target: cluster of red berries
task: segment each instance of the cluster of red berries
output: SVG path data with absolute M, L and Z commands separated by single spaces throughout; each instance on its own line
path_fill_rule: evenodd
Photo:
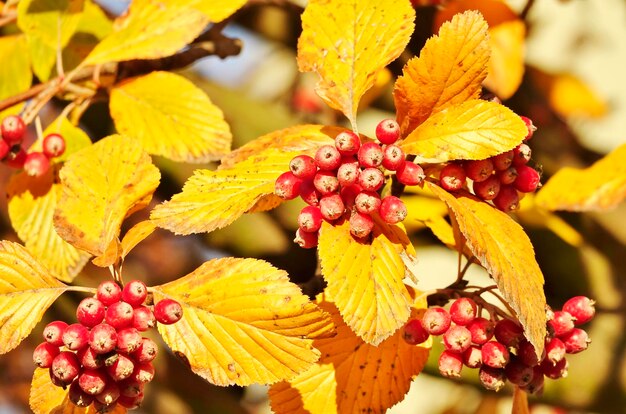
M 495 323 L 488 319 L 478 316 L 476 303 L 471 298 L 461 298 L 454 301 L 448 311 L 440 306 L 427 309 L 421 320 L 413 318 L 405 325 L 403 335 L 406 342 L 412 344 L 424 343 L 431 335 L 442 335 L 445 348 L 439 359 L 439 370 L 442 375 L 449 378 L 459 378 L 463 367 L 479 368 L 479 380 L 486 389 L 498 391 L 508 381 L 531 393 L 536 393 L 543 389 L 544 378 L 557 379 L 566 376 L 568 365 L 565 354 L 574 354 L 585 350 L 590 342 L 587 332 L 574 326 L 583 324 L 591 320 L 595 314 L 594 302 L 583 296 L 577 296 L 568 300 L 561 311 L 549 312 L 548 333 L 543 357 L 538 359 L 534 347 L 524 336 L 523 329 L 519 323 L 511 319 L 502 319 Z
M 40 176 L 45 174 L 48 170 L 50 166 L 50 159 L 57 157 L 63 154 L 66 146 L 64 138 L 61 135 L 54 133 L 47 135 L 43 140 L 41 152 L 33 152 L 27 153 L 21 145 L 26 131 L 26 126 L 21 117 L 14 115 L 9 115 L 3 119 L 0 125 L 0 131 L 2 139 L 0 139 L 0 161 L 5 162 L 8 166 L 18 169 L 23 168 L 29 176 Z
M 275 184 L 275 194 L 288 201 L 299 196 L 310 206 L 303 208 L 298 218 L 299 226 L 294 241 L 304 248 L 312 248 L 317 245 L 318 233 L 323 221 L 334 222 L 348 212 L 351 235 L 358 238 L 365 238 L 372 232 L 374 225 L 372 215 L 378 214 L 387 223 L 394 224 L 404 220 L 407 214 L 406 206 L 399 198 L 389 195 L 382 199 L 381 192 L 386 180 L 385 175 L 386 171 L 393 171 L 398 181 L 405 185 L 417 185 L 422 183 L 425 177 L 423 169 L 415 163 L 406 160 L 404 151 L 394 143 L 400 138 L 400 129 L 396 120 L 382 120 L 375 129 L 378 142 L 362 142 L 358 135 L 350 131 L 340 132 L 335 139 L 335 145 L 326 145 L 319 148 L 314 157 L 306 155 L 299 155 L 290 160 L 289 171 L 279 176 Z
M 52 383 L 65 389 L 69 385 L 69 400 L 79 407 L 89 407 L 92 403 L 97 412 L 108 412 L 118 404 L 128 409 L 138 408 L 143 400 L 144 385 L 152 380 L 155 372 L 152 363 L 157 354 L 157 344 L 149 338 L 142 337 L 140 333 L 154 327 L 156 322 L 164 324 L 172 324 L 182 319 L 182 306 L 172 299 L 161 300 L 152 308 L 144 305 L 148 294 L 146 286 L 143 282 L 135 280 L 125 285 L 122 290 L 114 281 L 105 281 L 98 287 L 96 296 L 81 300 L 76 312 L 78 323 L 69 325 L 62 321 L 53 321 L 45 327 L 43 333 L 45 341 L 34 350 L 33 361 L 39 368 L 48 368 Z
M 457 191 L 465 187 L 467 179 L 472 180 L 472 190 L 475 195 L 485 201 L 492 201 L 497 208 L 506 212 L 513 211 L 519 208 L 520 193 L 527 193 L 534 192 L 540 185 L 540 173 L 527 164 L 531 157 L 531 149 L 525 142 L 512 150 L 486 159 L 448 163 L 440 172 L 440 186 L 449 191 Z M 528 129 L 528 133 L 524 141 L 530 140 L 536 128 L 528 117 L 521 117 Z

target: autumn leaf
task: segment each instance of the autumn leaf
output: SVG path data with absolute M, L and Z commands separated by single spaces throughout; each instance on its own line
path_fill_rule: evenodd
M 507 214 L 496 209 L 492 206 L 469 195 L 454 196 L 433 184 L 428 184 L 429 188 L 449 206 L 464 237 L 468 248 L 493 278 L 504 297 L 514 310 L 525 331 L 525 336 L 533 344 L 538 355 L 542 355 L 546 331 L 546 317 L 545 313 L 546 301 L 543 289 L 544 279 L 541 271 L 536 261 L 533 246 L 521 227 Z
M 208 22 L 206 17 L 200 12 L 187 6 L 175 6 L 169 5 L 165 8 L 158 0 L 134 0 L 131 4 L 129 12 L 116 22 L 115 31 L 100 42 L 88 56 L 82 64 L 91 65 L 137 59 L 155 59 L 172 55 L 181 49 L 199 35 Z
M 344 1 L 310 0 L 302 16 L 303 31 L 298 43 L 298 65 L 301 72 L 317 72 L 321 79 L 317 86 L 317 92 L 330 106 L 344 113 L 356 131 L 356 114 L 360 99 L 374 84 L 377 74 L 398 57 L 407 45 L 414 27 L 415 13 L 409 2 L 390 0 L 348 0 Z
M 397 112 L 397 119 L 405 136 L 432 115 L 445 109 L 479 97 L 481 90 L 481 84 L 487 75 L 487 66 L 490 55 L 486 23 L 479 13 L 472 11 L 457 15 L 449 22 L 443 24 L 438 35 L 430 38 L 420 52 L 420 56 L 409 61 L 403 70 L 403 75 L 397 79 L 394 90 L 394 99 Z
M 128 214 L 148 205 L 154 191 L 159 183 L 160 173 L 152 163 L 150 158 L 139 146 L 129 145 L 128 137 L 112 135 L 71 155 L 60 172 L 62 190 L 54 216 L 54 226 L 61 237 L 71 244 L 96 256 L 106 256 L 106 260 L 100 261 L 97 265 L 108 266 L 118 258 L 118 238 L 122 221 Z
M 201 0 L 165 0 L 165 4 L 179 5 L 183 5 L 191 7 L 201 12 L 206 15 L 210 22 L 216 23 L 220 22 L 233 14 L 245 4 L 247 0 L 213 0 L 209 1 Z
M 468 160 L 484 159 L 512 149 L 521 143 L 527 134 L 527 129 L 520 117 L 506 107 L 500 104 L 476 99 L 446 109 L 430 117 L 412 132 L 400 145 L 405 152 L 416 155 L 419 162 L 442 162 L 461 159 Z
M 159 325 L 159 331 L 168 345 L 178 354 L 183 354 L 194 372 L 216 385 L 247 385 L 253 382 L 268 384 L 290 378 L 307 369 L 319 358 L 320 352 L 312 346 L 313 338 L 331 336 L 334 328 L 328 316 L 311 303 L 295 284 L 290 283 L 287 273 L 259 260 L 224 258 L 206 262 L 189 275 L 175 281 L 153 288 L 155 303 L 167 297 L 176 300 L 183 306 L 184 318 L 174 325 Z
M 193 162 L 208 162 L 218 159 L 230 151 L 232 138 L 229 126 L 225 121 L 222 111 L 212 103 L 207 95 L 188 80 L 173 73 L 156 71 L 120 84 L 113 88 L 111 92 L 110 105 L 111 115 L 119 132 L 139 141 L 148 153 L 164 156 L 176 161 Z
M 133 248 L 152 234 L 156 228 L 156 226 L 152 221 L 148 220 L 144 220 L 136 224 L 127 231 L 123 238 L 121 242 L 121 258 L 124 259 Z
M 489 64 L 488 76 L 483 83 L 486 87 L 501 99 L 506 100 L 513 96 L 518 89 L 523 79 L 525 68 L 524 60 L 525 56 L 525 45 L 526 27 L 522 20 L 517 19 L 505 22 L 490 28 L 489 33 L 490 37 L 491 57 Z
M 45 311 L 68 287 L 49 275 L 48 271 L 31 256 L 23 246 L 9 241 L 0 241 L 0 269 L 2 269 L 2 276 L 0 280 L 0 354 L 4 354 L 15 348 L 23 339 L 27 337 L 35 326 L 41 319 Z
M 626 144 L 623 144 L 588 168 L 582 169 L 567 167 L 561 169 L 551 178 L 547 182 L 538 193 L 535 200 L 538 205 L 549 210 L 582 211 L 601 211 L 614 208 L 626 198 Z
M 367 343 L 376 345 L 391 335 L 407 321 L 410 313 L 410 300 L 409 293 L 404 285 L 405 265 L 401 255 L 407 251 L 413 253 L 410 242 L 402 227 L 387 224 L 377 219 L 371 241 L 355 239 L 350 233 L 348 220 L 343 220 L 335 224 L 323 222 L 320 232 L 318 249 L 323 276 L 328 285 L 326 291 L 330 300 L 335 302 L 348 326 Z
M 0 37 L 0 62 L 3 62 L 0 66 L 0 101 L 28 89 L 32 81 L 32 73 L 30 69 L 30 62 L 29 55 L 22 52 L 27 46 L 26 37 L 23 35 L 14 35 L 10 36 L 4 36 Z
M 331 315 L 337 328 L 337 335 L 330 339 L 319 339 L 314 341 L 314 345 L 322 354 L 320 360 L 308 370 L 289 381 L 276 384 L 271 387 L 269 393 L 272 409 L 278 414 L 286 413 L 295 414 L 332 414 L 366 412 L 375 414 L 382 413 L 403 399 L 410 386 L 412 379 L 421 372 L 428 358 L 430 342 L 417 346 L 407 344 L 402 338 L 402 330 L 375 346 L 365 343 L 344 323 L 335 305 L 327 301 L 320 301 L 319 306 Z

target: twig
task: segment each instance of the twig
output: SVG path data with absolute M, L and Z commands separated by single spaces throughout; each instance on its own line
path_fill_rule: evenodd
M 524 8 L 521 12 L 520 15 L 520 19 L 525 20 L 527 16 L 532 8 L 535 2 L 535 0 L 528 0 Z

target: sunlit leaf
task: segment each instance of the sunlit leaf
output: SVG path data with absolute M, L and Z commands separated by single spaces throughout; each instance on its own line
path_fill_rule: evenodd
M 213 0 L 209 1 L 203 0 L 165 0 L 166 4 L 190 6 L 206 15 L 210 22 L 217 23 L 232 15 L 246 3 L 246 0 Z
M 520 208 L 514 213 L 524 226 L 531 226 L 541 228 L 547 228 L 564 241 L 574 247 L 582 247 L 585 243 L 583 236 L 570 224 L 556 214 L 543 208 L 538 206 L 535 200 L 535 194 L 529 193 L 520 201 Z
M 459 105 L 449 108 L 430 117 L 418 127 L 400 144 L 405 152 L 417 155 L 418 161 L 435 162 L 441 162 L 462 159 L 468 160 L 483 159 L 512 149 L 521 143 L 527 134 L 527 129 L 521 118 L 505 106 L 497 103 L 480 100 L 469 100 Z
M 136 224 L 127 231 L 123 238 L 121 242 L 121 258 L 124 259 L 133 248 L 142 241 L 148 237 L 153 233 L 157 226 L 151 221 L 147 219 Z
M 626 198 L 626 143 L 619 147 L 586 169 L 580 169 L 568 167 L 563 168 L 550 178 L 536 196 L 536 203 L 540 206 L 549 210 L 584 211 L 600 211 L 610 209 L 615 207 Z
M 0 100 L 7 98 L 28 89 L 32 81 L 32 73 L 30 69 L 30 63 L 29 54 L 23 51 L 27 46 L 25 35 L 0 36 L 0 60 L 2 63 L 0 66 Z
M 487 75 L 487 66 L 490 54 L 487 31 L 487 25 L 479 13 L 472 11 L 455 16 L 451 21 L 442 25 L 438 36 L 430 38 L 420 52 L 420 56 L 409 61 L 403 70 L 403 75 L 397 80 L 394 91 L 394 97 L 397 113 L 397 119 L 405 136 L 433 114 L 479 96 L 481 91 L 481 84 Z
M 455 244 L 452 228 L 445 218 L 448 214 L 448 209 L 447 205 L 437 198 L 414 195 L 410 195 L 401 197 L 407 208 L 408 214 L 403 223 L 409 232 L 421 228 L 425 226 L 429 228 L 436 237 L 445 244 L 449 246 L 454 246 Z
M 509 99 L 518 89 L 522 81 L 525 67 L 524 64 L 526 27 L 523 21 L 518 19 L 518 20 L 509 21 L 490 28 L 489 33 L 490 37 L 491 57 L 489 64 L 489 74 L 485 80 L 484 85 L 502 99 Z
M 158 0 L 136 0 L 131 3 L 130 11 L 119 20 L 115 31 L 94 48 L 83 63 L 90 65 L 136 59 L 156 59 L 174 54 L 199 35 L 207 23 L 207 18 L 200 12 L 192 8 L 184 6 L 180 7 L 172 6 L 164 7 Z
M 271 387 L 269 392 L 272 409 L 277 413 L 303 414 L 380 413 L 385 413 L 387 409 L 403 399 L 410 386 L 412 379 L 421 372 L 428 358 L 430 341 L 418 346 L 407 344 L 402 338 L 402 330 L 375 346 L 365 343 L 344 323 L 336 307 L 331 302 L 321 301 L 320 307 L 330 313 L 337 328 L 337 334 L 334 338 L 314 340 L 315 347 L 320 350 L 322 356 L 319 361 L 308 370 L 288 382 L 281 382 Z
M 0 354 L 7 353 L 16 347 L 23 339 L 27 337 L 35 326 L 41 319 L 47 309 L 63 292 L 67 290 L 67 286 L 63 284 L 50 275 L 47 270 L 32 257 L 22 245 L 8 241 L 0 241 L 0 299 Z
M 313 338 L 332 336 L 334 329 L 329 317 L 310 301 L 295 284 L 290 283 L 287 273 L 259 260 L 225 258 L 208 261 L 190 274 L 180 279 L 154 288 L 155 302 L 169 297 L 176 300 L 183 306 L 184 318 L 174 325 L 159 325 L 159 331 L 168 345 L 177 353 L 182 353 L 194 372 L 216 385 L 247 385 L 253 382 L 268 384 L 293 377 L 309 368 L 321 355 L 313 346 Z
M 514 388 L 513 399 L 512 414 L 530 414 L 530 411 L 528 401 L 528 394 L 517 386 Z
M 311 0 L 308 4 L 302 16 L 303 31 L 298 43 L 298 64 L 301 71 L 318 73 L 321 79 L 317 87 L 318 94 L 332 107 L 344 113 L 356 130 L 356 112 L 361 98 L 366 91 L 374 85 L 377 73 L 398 57 L 407 45 L 414 27 L 413 22 L 415 13 L 409 2 L 390 0 L 347 0 L 343 1 Z
M 504 297 L 515 311 L 524 328 L 526 337 L 534 346 L 538 355 L 542 354 L 546 332 L 546 317 L 545 313 L 546 301 L 543 289 L 544 279 L 541 271 L 536 261 L 533 247 L 528 237 L 520 226 L 511 217 L 488 204 L 469 195 L 454 196 L 433 184 L 428 184 L 429 188 L 449 206 L 465 239 L 468 248 L 493 278 Z
M 54 216 L 54 225 L 60 236 L 74 246 L 87 251 L 96 256 L 107 256 L 108 264 L 100 260 L 99 265 L 105 266 L 117 260 L 119 249 L 119 242 L 118 238 L 122 221 L 128 214 L 146 206 L 149 202 L 159 182 L 160 174 L 157 168 L 151 163 L 151 159 L 139 146 L 129 145 L 129 138 L 118 135 L 113 135 L 75 153 L 69 157 L 60 173 L 62 191 Z
M 206 162 L 218 159 L 229 152 L 232 138 L 229 126 L 225 121 L 221 110 L 211 102 L 208 96 L 191 82 L 181 76 L 167 72 L 153 72 L 147 75 L 125 82 L 113 88 L 111 92 L 110 105 L 111 115 L 119 132 L 139 141 L 146 151 L 152 154 L 161 155 L 176 161 L 195 162 Z
M 355 333 L 368 343 L 376 345 L 391 335 L 406 322 L 410 313 L 410 296 L 403 282 L 405 275 L 405 265 L 400 255 L 412 247 L 402 227 L 384 224 L 381 220 L 377 220 L 371 241 L 355 239 L 350 233 L 348 220 L 335 224 L 323 223 L 320 233 L 318 249 L 323 276 L 328 285 L 326 291 L 329 299 L 334 301 L 345 321 Z

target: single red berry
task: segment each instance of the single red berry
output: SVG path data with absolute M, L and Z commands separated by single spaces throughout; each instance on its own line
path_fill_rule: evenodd
M 373 220 L 370 215 L 358 212 L 354 212 L 351 216 L 349 221 L 350 227 L 350 233 L 355 237 L 359 238 L 363 238 L 367 236 L 372 232 L 374 225 Z
M 48 158 L 41 152 L 33 152 L 26 155 L 23 167 L 26 173 L 30 176 L 35 177 L 39 177 L 45 174 L 49 170 L 50 166 L 50 162 Z
M 512 150 L 497 155 L 491 158 L 495 170 L 500 171 L 506 170 L 512 166 L 514 155 L 514 151 Z
M 115 381 L 120 381 L 130 377 L 133 373 L 135 368 L 134 362 L 127 356 L 125 354 L 119 353 L 116 360 L 110 365 L 106 366 L 106 370 L 110 377 Z
M 142 383 L 146 383 L 152 381 L 154 377 L 155 371 L 152 363 L 148 362 L 149 363 L 137 364 L 133 373 L 130 378 L 134 381 Z
M 447 350 L 446 350 L 441 353 L 438 363 L 439 372 L 440 372 L 442 376 L 449 378 L 460 378 L 463 365 L 463 360 L 461 355 L 457 353 Z
M 362 145 L 359 150 L 357 155 L 360 165 L 365 168 L 374 168 L 379 167 L 382 163 L 384 156 L 383 151 L 379 144 L 374 142 L 369 142 Z
M 482 364 L 482 352 L 480 347 L 475 345 L 471 345 L 463 354 L 463 360 L 464 364 L 470 368 L 479 368 Z
M 361 142 L 358 135 L 351 131 L 343 131 L 336 136 L 335 141 L 335 146 L 339 152 L 343 155 L 352 155 L 356 154 L 361 146 Z
M 302 180 L 298 178 L 290 171 L 280 174 L 275 183 L 275 188 L 274 193 L 279 197 L 285 200 L 290 200 L 296 198 L 300 193 L 300 187 L 302 183 Z
M 520 342 L 524 340 L 524 332 L 522 326 L 518 323 L 510 319 L 502 319 L 495 325 L 494 333 L 496 340 L 502 344 L 506 347 L 511 347 L 516 348 Z
M 57 387 L 62 387 L 60 388 L 66 389 L 66 388 L 68 384 L 67 382 L 62 381 L 54 375 L 54 373 L 52 369 L 52 367 L 51 366 L 48 370 L 51 382 L 51 383 Z
M 180 321 L 183 315 L 183 309 L 179 302 L 172 299 L 166 298 L 156 303 L 154 309 L 154 314 L 157 321 L 162 324 L 166 325 L 170 325 Z
M 21 143 L 25 133 L 26 126 L 24 122 L 20 116 L 14 115 L 10 115 L 5 117 L 0 125 L 0 132 L 4 141 L 11 146 Z
M 136 329 L 141 332 L 146 331 L 156 325 L 156 320 L 153 313 L 151 309 L 145 306 L 140 306 L 133 309 L 133 320 L 132 327 Z
M 313 114 L 321 112 L 323 108 L 321 99 L 315 92 L 312 88 L 305 86 L 298 86 L 294 91 L 291 98 L 291 104 L 294 109 L 299 112 L 308 113 Z
M 356 197 L 364 190 L 359 184 L 355 184 L 350 186 L 342 188 L 340 191 L 340 195 L 346 208 L 351 209 L 354 207 L 356 201 Z
M 378 168 L 368 167 L 361 171 L 357 181 L 358 185 L 362 187 L 365 191 L 376 191 L 381 188 L 384 183 L 384 174 Z
M 47 158 L 52 158 L 57 157 L 61 155 L 65 152 L 66 146 L 65 139 L 59 134 L 53 133 L 44 137 L 42 145 L 43 151 Z
M 94 400 L 93 396 L 86 393 L 80 388 L 79 382 L 76 380 L 71 383 L 69 390 L 68 395 L 69 400 L 75 405 L 82 408 L 86 408 L 90 406 Z
M 399 146 L 395 145 L 389 145 L 385 147 L 383 153 L 383 157 L 382 166 L 388 170 L 395 171 L 402 167 L 406 161 L 404 152 Z
M 36 366 L 40 368 L 48 368 L 51 366 L 54 359 L 60 352 L 59 347 L 51 344 L 47 342 L 43 342 L 36 347 L 33 353 L 33 361 Z
M 526 141 L 530 139 L 533 135 L 537 128 L 533 124 L 532 120 L 527 117 L 523 116 L 519 116 L 525 124 L 527 128 L 527 134 L 525 138 L 523 139 Z
M 467 177 L 476 182 L 484 181 L 492 175 L 494 171 L 494 167 L 493 162 L 489 159 L 484 159 L 482 160 L 475 160 L 467 161 L 464 165 L 465 172 Z
M 117 400 L 117 404 L 129 410 L 133 410 L 141 407 L 145 394 L 141 393 L 135 397 L 129 397 L 121 395 Z
M 342 155 L 335 146 L 329 145 L 324 145 L 318 149 L 315 155 L 315 162 L 320 169 L 330 171 L 338 169 L 341 163 Z
M 126 354 L 131 353 L 135 351 L 141 346 L 142 342 L 142 338 L 138 331 L 134 328 L 126 328 L 118 331 L 117 350 Z
M 403 332 L 403 337 L 404 341 L 411 345 L 417 345 L 426 342 L 430 336 L 428 332 L 424 329 L 422 325 L 421 320 L 415 319 L 410 319 L 404 327 Z
M 291 172 L 298 178 L 305 180 L 312 179 L 317 171 L 317 166 L 314 158 L 308 155 L 303 155 L 295 156 L 290 162 L 289 167 Z
M 546 341 L 545 348 L 546 356 L 545 354 L 545 359 L 547 359 L 553 364 L 557 363 L 566 356 L 566 347 L 564 343 L 558 338 L 554 337 Z
M 19 148 L 17 151 L 13 151 L 9 152 L 5 158 L 4 163 L 11 168 L 18 169 L 23 168 L 27 155 L 23 148 Z
M 532 151 L 528 145 L 524 144 L 521 144 L 513 150 L 514 152 L 513 165 L 518 166 L 527 164 L 530 160 L 532 155 Z
M 509 362 L 504 369 L 506 377 L 510 382 L 518 386 L 522 387 L 528 385 L 532 381 L 534 374 L 533 368 L 523 364 L 519 359 L 513 358 Z
M 451 320 L 458 325 L 462 325 L 463 326 L 467 325 L 476 318 L 477 314 L 477 305 L 472 299 L 468 298 L 460 298 L 455 300 L 452 304 L 450 308 L 450 312 Z
M 484 388 L 488 390 L 494 391 L 498 391 L 505 386 L 505 381 L 506 377 L 503 369 L 498 369 L 483 365 L 479 371 L 479 379 Z
M 70 350 L 75 351 L 87 347 L 89 343 L 89 337 L 90 333 L 87 327 L 79 323 L 68 325 L 63 334 L 63 341 L 65 346 Z
M 580 325 L 584 324 L 590 321 L 594 317 L 595 313 L 594 301 L 584 296 L 577 296 L 572 298 L 565 302 L 563 306 L 562 310 L 572 315 L 575 319 L 575 324 Z
M 538 366 L 533 367 L 533 377 L 529 384 L 521 388 L 530 394 L 534 394 L 539 393 L 543 389 L 544 383 L 544 375 L 542 369 Z
M 94 408 L 96 408 L 96 402 L 99 402 L 104 405 L 109 406 L 105 412 L 108 412 L 110 406 L 116 402 L 120 396 L 120 392 L 118 384 L 114 381 L 109 381 L 102 392 L 95 396 L 96 400 L 94 403 Z M 102 412 L 101 410 L 96 412 Z
M 498 194 L 492 201 L 497 208 L 502 211 L 507 212 L 516 211 L 519 207 L 519 196 L 515 188 L 509 185 L 502 185 Z
M 121 300 L 122 296 L 122 290 L 120 286 L 113 281 L 109 280 L 104 282 L 103 282 L 98 286 L 97 291 L 96 297 L 100 302 L 106 306 L 109 306 Z
M 303 201 L 308 204 L 315 206 L 319 205 L 319 201 L 322 197 L 320 193 L 316 190 L 312 180 L 302 181 L 300 188 L 300 195 Z
M 90 395 L 96 395 L 101 393 L 104 389 L 108 381 L 109 381 L 106 373 L 102 370 L 95 370 L 87 369 L 82 371 L 78 378 L 78 382 L 81 389 L 86 393 Z
M 308 232 L 302 231 L 299 227 L 296 232 L 296 235 L 293 241 L 297 244 L 302 248 L 307 249 L 315 248 L 318 243 L 318 232 Z
M 461 189 L 465 185 L 466 181 L 466 174 L 464 168 L 460 164 L 456 163 L 450 163 L 443 168 L 440 173 L 440 183 L 441 187 L 448 191 L 457 191 Z
M 473 190 L 474 194 L 484 200 L 492 200 L 497 197 L 500 190 L 501 184 L 500 180 L 497 175 L 492 175 L 485 180 L 480 182 L 474 181 L 472 185 Z
M 508 185 L 513 184 L 517 178 L 517 169 L 514 167 L 510 167 L 506 169 L 501 171 L 498 171 L 496 175 L 500 181 L 501 184 Z
M 335 193 L 339 188 L 339 181 L 337 177 L 334 172 L 319 170 L 315 175 L 313 181 L 315 189 L 323 196 Z
M 502 343 L 495 341 L 489 341 L 482 346 L 482 358 L 483 364 L 493 368 L 504 368 L 510 359 L 510 355 L 508 350 Z
M 481 345 L 489 341 L 493 337 L 494 331 L 494 323 L 486 318 L 478 317 L 473 320 L 467 324 L 467 328 L 470 330 L 472 337 L 472 342 L 478 345 Z
M 0 161 L 4 160 L 4 159 L 9 153 L 11 148 L 9 144 L 4 141 L 4 140 L 0 138 Z
M 100 368 L 104 365 L 104 361 L 103 356 L 98 354 L 90 346 L 84 348 L 77 351 L 77 356 L 82 367 L 86 369 L 96 369 Z
M 348 187 L 356 183 L 359 177 L 360 173 L 360 169 L 356 163 L 343 163 L 339 168 L 337 172 L 337 179 L 342 187 Z
M 406 161 L 403 165 L 398 168 L 396 172 L 396 176 L 399 182 L 405 185 L 413 186 L 415 185 L 419 185 L 425 180 L 425 175 L 422 167 L 410 161 Z
M 568 368 L 569 364 L 565 357 L 556 364 L 552 364 L 548 359 L 544 359 L 540 366 L 542 371 L 545 376 L 551 379 L 558 379 L 563 378 L 567 376 Z
M 309 232 L 317 232 L 320 228 L 322 224 L 323 218 L 321 212 L 319 208 L 314 206 L 307 206 L 302 209 L 298 217 L 298 221 L 299 227 L 302 231 Z
M 136 381 L 127 379 L 118 383 L 120 390 L 120 396 L 129 397 L 134 397 L 138 396 L 142 394 L 144 389 L 144 384 Z
M 90 347 L 95 353 L 100 355 L 108 353 L 114 350 L 117 344 L 117 332 L 114 327 L 105 323 L 97 325 L 91 330 L 89 342 Z
M 458 325 L 452 325 L 443 335 L 443 339 L 445 347 L 449 350 L 456 353 L 461 354 L 469 348 L 471 344 L 471 333 L 466 327 Z
M 59 347 L 64 345 L 63 342 L 63 334 L 68 325 L 66 322 L 60 321 L 53 321 L 44 327 L 43 334 L 44 340 L 52 345 Z
M 105 319 L 106 323 L 110 325 L 116 329 L 122 329 L 131 326 L 133 321 L 133 307 L 129 304 L 125 302 L 121 301 L 113 304 L 108 307 L 105 313 Z
M 559 337 L 568 333 L 574 329 L 574 319 L 570 313 L 562 311 L 555 311 L 552 319 L 548 321 L 548 326 L 553 332 L 555 336 Z
M 343 215 L 345 208 L 345 206 L 341 197 L 339 194 L 334 194 L 328 195 L 322 197 L 320 201 L 320 210 L 324 218 L 329 221 L 333 221 L 337 219 Z
M 537 366 L 541 362 L 536 353 L 534 346 L 527 340 L 522 340 L 519 344 L 517 348 L 517 355 L 520 361 L 526 365 L 532 367 Z M 545 356 L 545 350 L 544 353 Z
M 447 310 L 440 307 L 431 307 L 425 311 L 422 320 L 422 325 L 427 332 L 431 335 L 440 335 L 446 332 L 450 327 L 451 320 L 450 315 Z
M 84 299 L 80 302 L 77 308 L 76 314 L 78 322 L 87 327 L 91 328 L 99 324 L 104 320 L 105 312 L 105 308 L 104 304 L 97 299 L 93 297 Z
M 526 165 L 516 166 L 517 173 L 517 177 L 514 183 L 515 188 L 519 191 L 526 193 L 533 192 L 536 190 L 540 183 L 540 176 L 538 172 L 533 168 Z
M 568 354 L 573 354 L 581 352 L 587 349 L 591 342 L 586 331 L 579 328 L 575 328 L 560 337 L 564 345 L 565 349 Z
M 142 305 L 146 298 L 148 293 L 146 285 L 141 281 L 137 280 L 133 280 L 124 286 L 122 293 L 122 300 L 130 305 L 134 308 Z
M 380 216 L 386 223 L 391 224 L 395 224 L 400 222 L 404 220 L 408 214 L 407 209 L 404 203 L 398 198 L 394 196 L 387 196 L 382 199 L 380 210 Z
M 54 376 L 63 383 L 68 384 L 77 377 L 81 369 L 80 364 L 75 353 L 68 351 L 62 351 L 53 360 L 50 368 Z
M 157 344 L 152 340 L 148 338 L 142 338 L 142 342 L 138 349 L 135 350 L 131 355 L 134 360 L 139 363 L 146 363 L 150 362 L 155 359 L 157 354 L 158 350 Z
M 392 144 L 396 142 L 400 137 L 400 126 L 395 120 L 391 119 L 385 119 L 380 122 L 376 127 L 375 133 L 378 140 L 383 144 Z
M 382 202 L 380 196 L 377 192 L 367 191 L 363 191 L 356 196 L 355 201 L 355 206 L 357 210 L 361 213 L 368 214 L 372 214 L 379 211 Z

